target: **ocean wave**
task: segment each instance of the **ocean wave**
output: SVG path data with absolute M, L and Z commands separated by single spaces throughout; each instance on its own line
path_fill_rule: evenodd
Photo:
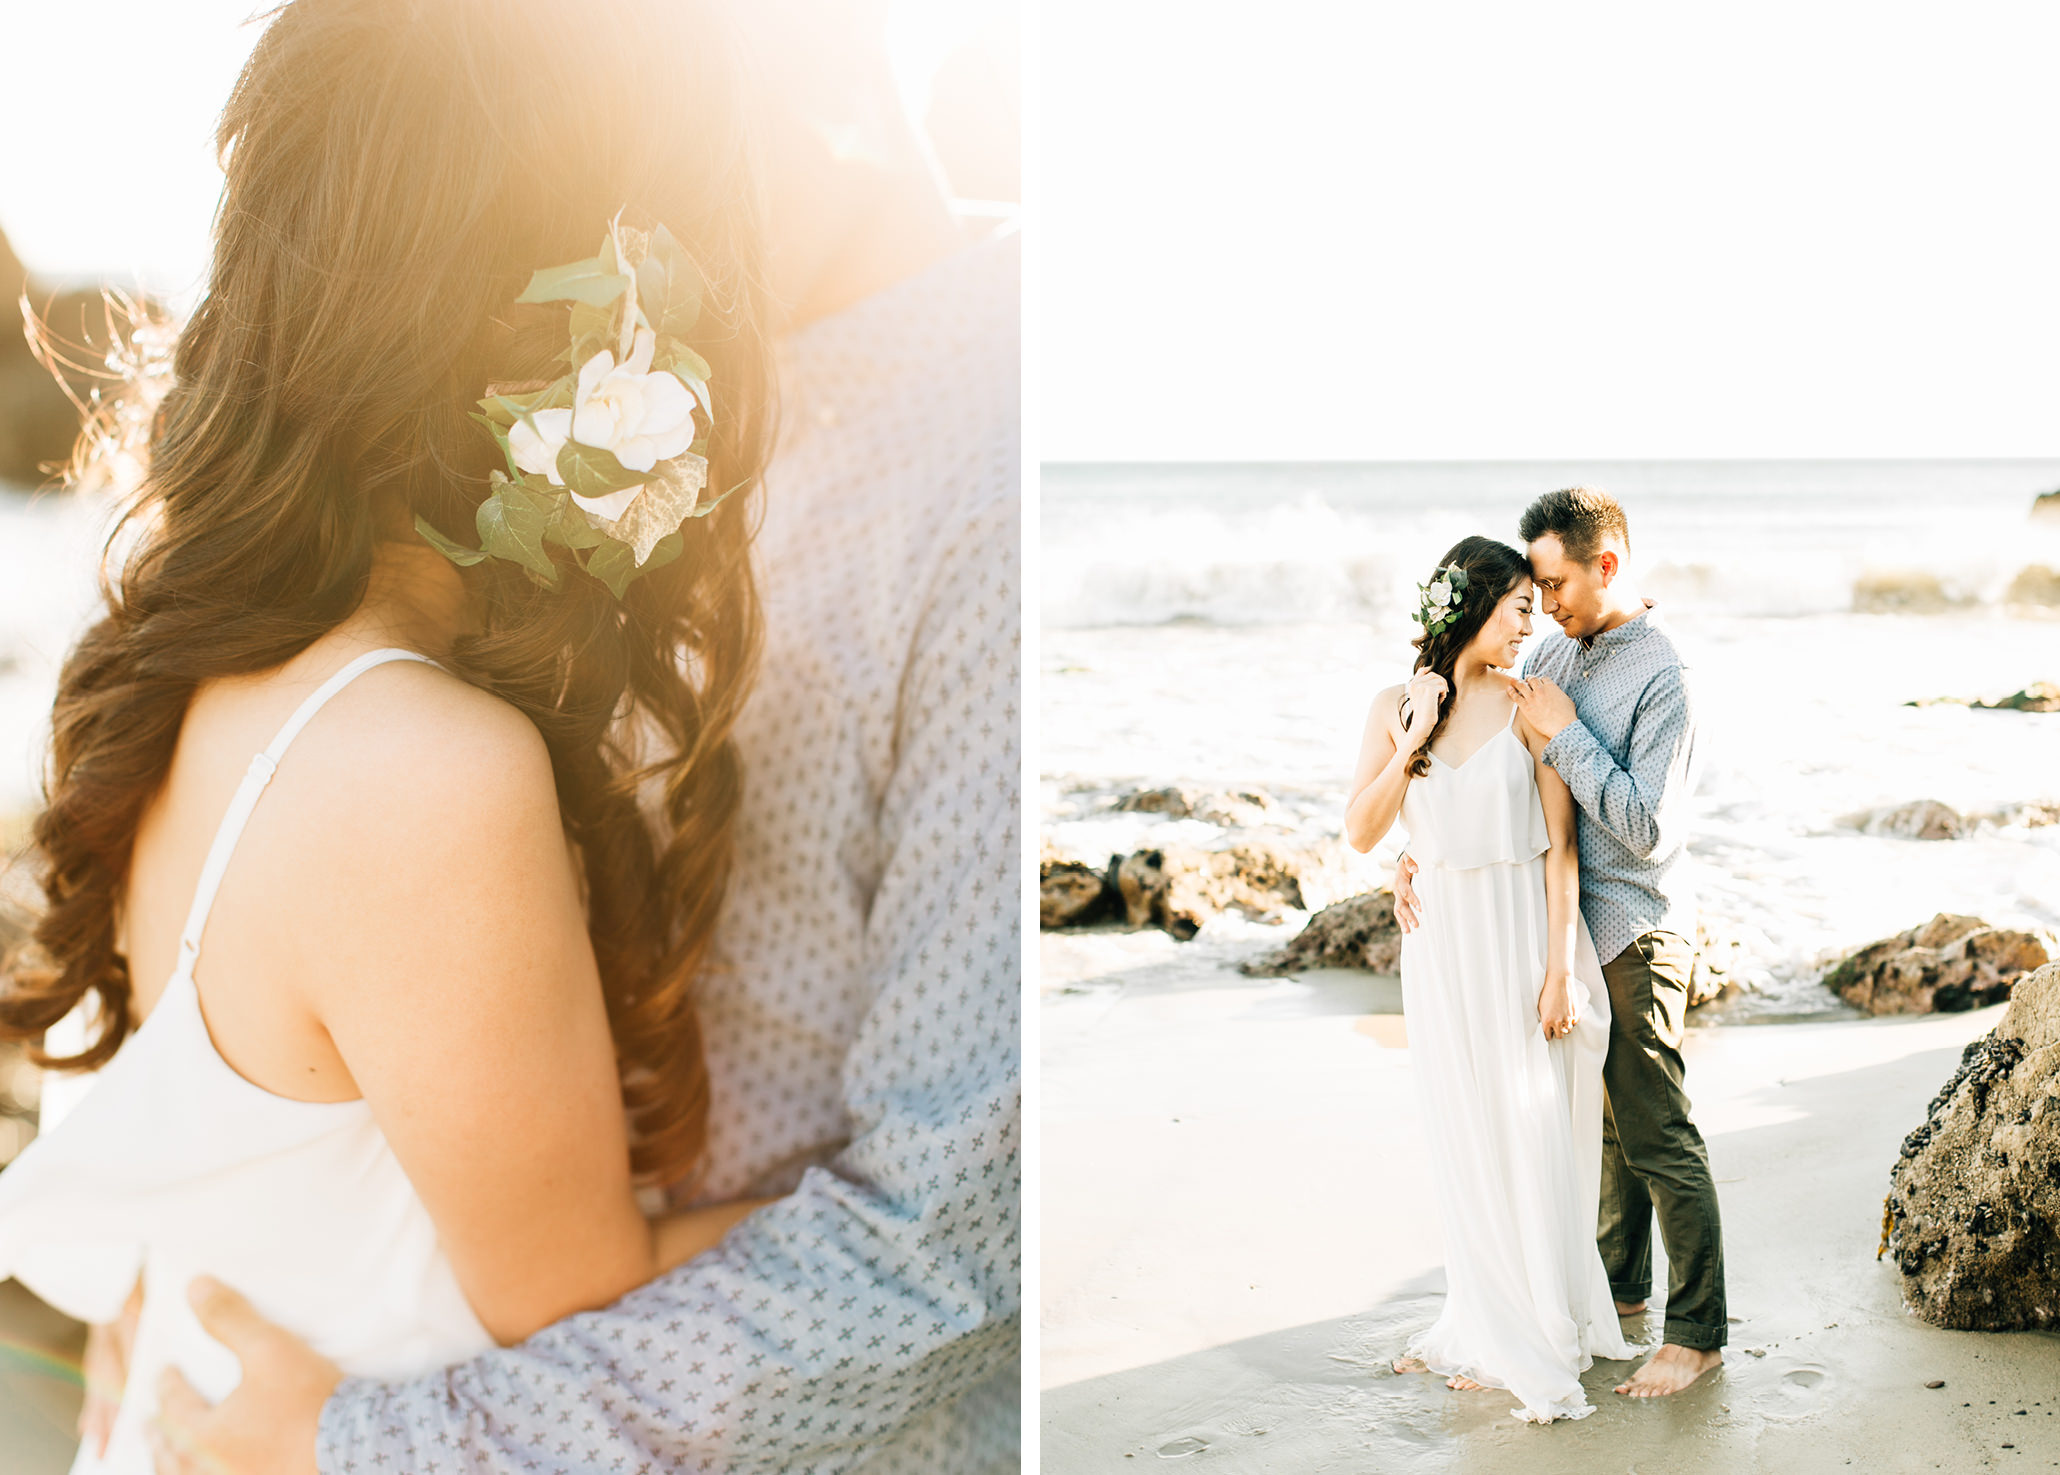
M 1192 620 L 1227 625 L 1398 620 L 1415 607 L 1416 588 L 1454 541 L 1477 528 L 1474 519 L 1418 509 L 1389 516 L 1340 511 L 1313 496 L 1292 503 L 1240 509 L 1122 505 L 1096 508 L 1090 523 L 1048 506 L 1042 553 L 1041 618 L 1048 628 L 1083 628 Z M 1866 529 L 1822 523 L 1764 530 L 1740 526 L 1699 526 L 1686 522 L 1641 534 L 1639 579 L 1646 592 L 1680 610 L 1754 616 L 1795 616 L 1848 612 L 1927 615 L 1980 608 L 2060 607 L 2060 527 Z

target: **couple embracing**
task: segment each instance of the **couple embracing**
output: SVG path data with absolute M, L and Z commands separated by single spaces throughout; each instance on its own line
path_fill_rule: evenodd
M 1001 1471 L 1017 1463 L 1019 917 L 1016 882 L 1017 264 L 1013 239 L 966 240 L 900 103 L 879 7 L 840 0 L 296 0 L 272 9 L 221 122 L 226 179 L 206 294 L 179 332 L 161 401 L 140 390 L 85 448 L 135 428 L 143 477 L 105 571 L 106 603 L 63 667 L 37 851 L 47 906 L 0 990 L 0 1037 L 40 1043 L 52 1074 L 38 1138 L 0 1176 L 0 1268 L 91 1327 L 78 1475 L 789 1470 Z
M 1692 963 L 1695 905 L 1685 883 L 1685 819 L 1696 770 L 1694 713 L 1683 664 L 1655 607 L 1635 591 L 1624 510 L 1606 492 L 1580 487 L 1540 496 L 1519 521 L 1527 553 L 1478 535 L 1455 544 L 1423 590 L 1414 675 L 1373 701 L 1345 817 L 1351 844 L 1367 851 L 1400 819 L 1410 839 L 1395 880 L 1405 1014 L 1443 1228 L 1449 1294 L 1436 1323 L 1413 1340 L 1394 1369 L 1442 1372 L 1452 1388 L 1505 1387 L 1521 1402 L 1517 1417 L 1540 1423 L 1592 1413 L 1579 1379 L 1593 1360 L 1637 1357 L 1617 1318 L 1643 1314 L 1651 1280 L 1651 1230 L 1656 1211 L 1670 1269 L 1662 1347 L 1615 1391 L 1635 1398 L 1674 1394 L 1720 1363 L 1727 1327 L 1718 1203 L 1704 1145 L 1683 1089 L 1683 1031 Z M 1515 671 L 1535 606 L 1561 625 L 1519 676 Z

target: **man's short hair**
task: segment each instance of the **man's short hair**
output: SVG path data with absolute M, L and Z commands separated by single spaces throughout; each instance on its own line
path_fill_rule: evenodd
M 1518 534 L 1526 545 L 1549 533 L 1559 540 L 1568 558 L 1583 565 L 1593 565 L 1605 540 L 1613 533 L 1629 551 L 1628 525 L 1623 509 L 1614 497 L 1601 489 L 1582 486 L 1553 491 L 1538 497 L 1521 516 Z

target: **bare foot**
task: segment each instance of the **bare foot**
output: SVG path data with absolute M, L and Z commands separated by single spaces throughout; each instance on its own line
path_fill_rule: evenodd
M 1456 1391 L 1473 1391 L 1481 1389 L 1484 1385 L 1461 1375 L 1454 1375 L 1447 1379 L 1447 1387 Z
M 1642 1300 L 1635 1303 L 1618 1300 L 1614 1302 L 1617 1313 L 1621 1316 L 1627 1316 L 1641 1314 L 1646 1311 L 1648 1303 Z
M 1615 1392 L 1631 1397 L 1644 1398 L 1668 1396 L 1687 1388 L 1706 1372 L 1722 1364 L 1721 1351 L 1693 1349 L 1673 1344 L 1665 1344 L 1624 1383 L 1616 1387 Z
M 1419 1371 L 1428 1371 L 1426 1365 L 1419 1359 L 1411 1357 L 1397 1358 L 1391 1364 L 1392 1370 L 1397 1374 Z

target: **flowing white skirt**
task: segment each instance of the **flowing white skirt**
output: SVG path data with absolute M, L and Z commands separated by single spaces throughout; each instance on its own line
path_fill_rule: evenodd
M 1522 1402 L 1517 1417 L 1538 1423 L 1592 1413 L 1579 1380 L 1594 1358 L 1630 1358 L 1639 1351 L 1623 1337 L 1596 1242 L 1602 1125 L 1602 1066 L 1609 1039 L 1609 999 L 1586 927 L 1580 925 L 1572 985 L 1579 1022 L 1566 1039 L 1546 1041 L 1535 1007 L 1547 960 L 1547 915 L 1543 856 L 1519 864 L 1497 863 L 1460 871 L 1427 864 L 1415 878 L 1424 922 L 1402 942 L 1401 971 L 1409 1048 L 1427 1136 L 1443 1233 L 1448 1289 L 1442 1314 L 1407 1350 L 1433 1370 L 1509 1390 Z

